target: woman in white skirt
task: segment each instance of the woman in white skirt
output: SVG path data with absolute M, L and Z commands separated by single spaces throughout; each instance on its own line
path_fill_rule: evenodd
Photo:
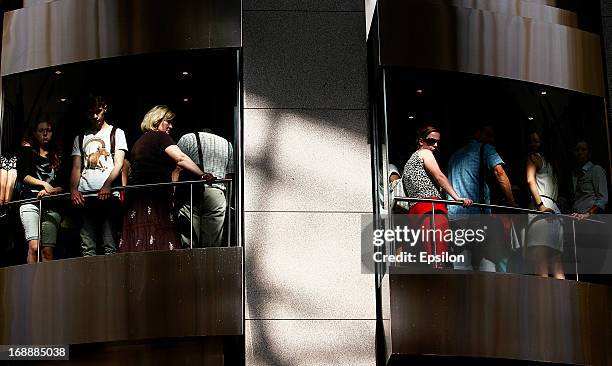
M 554 278 L 565 279 L 561 258 L 563 247 L 563 228 L 560 218 L 549 215 L 529 214 L 529 221 L 525 241 L 525 254 L 533 269 L 535 274 L 547 278 L 551 273 Z M 542 144 L 540 134 L 534 132 L 529 135 L 529 148 L 530 152 L 527 162 L 527 183 L 532 197 L 531 208 L 546 213 L 560 213 L 557 203 L 558 193 L 557 167 L 553 166 L 552 162 L 554 158 L 541 149 Z

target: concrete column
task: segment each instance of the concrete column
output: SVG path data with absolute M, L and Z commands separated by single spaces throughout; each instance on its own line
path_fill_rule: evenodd
M 375 309 L 374 277 L 360 273 L 360 217 L 372 212 L 370 149 L 367 139 L 367 83 L 364 2 L 355 0 L 244 0 L 243 25 L 245 110 L 244 115 L 245 194 L 246 365 L 374 365 Z

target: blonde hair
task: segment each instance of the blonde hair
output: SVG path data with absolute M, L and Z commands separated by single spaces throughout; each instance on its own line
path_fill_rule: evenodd
M 149 110 L 144 117 L 141 123 L 141 130 L 144 132 L 156 130 L 159 125 L 162 121 L 172 121 L 176 115 L 165 105 L 157 105 Z

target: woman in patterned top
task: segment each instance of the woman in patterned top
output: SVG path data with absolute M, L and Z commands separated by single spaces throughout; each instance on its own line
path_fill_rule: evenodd
M 12 156 L 6 157 L 4 156 L 0 156 L 0 205 L 11 201 L 15 185 L 17 174 L 16 168 L 17 162 L 17 156 Z
M 417 149 L 408 160 L 405 166 L 402 179 L 406 196 L 411 198 L 442 199 L 442 190 L 449 194 L 455 201 L 461 201 L 463 206 L 467 207 L 473 203 L 472 199 L 459 197 L 447 178 L 441 171 L 434 155 L 440 140 L 440 132 L 436 127 L 427 126 L 417 130 Z M 433 228 L 432 215 L 432 207 L 435 212 L 435 227 L 438 233 L 443 233 L 448 227 L 447 209 L 445 204 L 437 203 L 425 202 L 410 202 L 408 214 L 420 215 L 420 227 L 426 229 Z M 436 255 L 448 251 L 448 245 L 443 239 L 443 235 L 436 235 Z M 432 253 L 433 240 L 427 240 L 424 244 L 428 254 Z

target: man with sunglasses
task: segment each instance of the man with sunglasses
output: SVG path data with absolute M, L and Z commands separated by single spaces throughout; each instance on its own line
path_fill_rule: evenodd
M 73 164 L 70 182 L 71 194 L 71 200 L 74 206 L 82 209 L 80 215 L 83 221 L 80 231 L 82 252 L 83 256 L 92 256 L 97 254 L 97 248 L 98 238 L 101 237 L 104 246 L 103 250 L 104 254 L 114 254 L 116 250 L 117 223 L 113 219 L 119 208 L 119 192 L 111 193 L 111 187 L 114 181 L 120 177 L 125 155 L 128 149 L 124 132 L 120 129 L 108 124 L 105 118 L 107 110 L 107 103 L 102 97 L 92 96 L 89 101 L 87 110 L 90 127 L 83 133 L 75 137 L 72 152 Z
M 498 187 L 505 200 L 505 205 L 517 207 L 512 191 L 512 186 L 504 168 L 504 162 L 494 147 L 495 139 L 495 132 L 492 126 L 484 124 L 477 126 L 474 130 L 473 138 L 464 147 L 453 153 L 449 160 L 448 167 L 448 178 L 457 193 L 463 197 L 473 197 L 477 203 L 491 204 L 491 189 L 488 184 L 492 181 Z M 448 208 L 449 218 L 461 227 L 477 229 L 483 226 L 490 226 L 487 231 L 489 240 L 472 248 L 458 248 L 460 253 L 471 259 L 466 266 L 459 267 L 455 266 L 455 269 L 471 270 L 475 267 L 482 271 L 495 272 L 498 253 L 495 242 L 500 240 L 501 227 L 487 216 L 492 212 L 488 209 L 482 209 L 475 207 L 463 207 L 456 204 Z

